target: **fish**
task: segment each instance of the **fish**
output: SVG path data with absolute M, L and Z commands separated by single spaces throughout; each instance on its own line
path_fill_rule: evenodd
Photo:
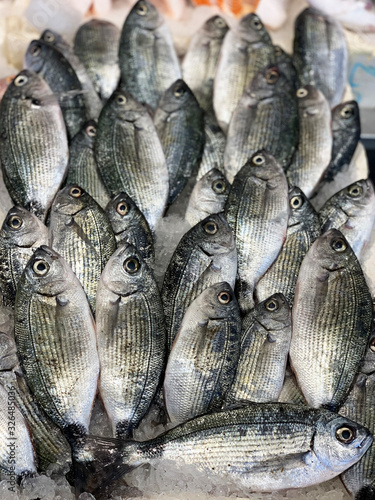
M 81 284 L 87 296 L 92 312 L 95 313 L 95 300 L 99 278 L 106 264 L 116 248 L 116 242 L 111 225 L 104 211 L 87 192 L 75 184 L 64 187 L 57 195 L 51 209 L 49 230 L 51 247 L 62 256 L 71 267 Z
M 232 231 L 223 214 L 215 214 L 209 216 L 189 230 L 181 239 L 173 255 L 166 271 L 161 292 L 166 322 L 168 351 L 170 350 L 181 324 L 186 310 L 191 303 L 202 291 L 216 283 L 226 281 L 233 289 L 237 270 L 237 255 L 235 243 Z
M 171 205 L 186 185 L 188 181 L 192 176 L 194 168 L 197 164 L 203 151 L 204 141 L 204 128 L 203 113 L 193 93 L 183 80 L 177 80 L 168 88 L 159 101 L 159 105 L 155 112 L 154 119 L 154 124 L 164 151 L 169 173 L 169 193 L 168 204 Z
M 291 307 L 294 299 L 295 289 L 300 267 L 304 257 L 313 242 L 321 233 L 320 221 L 318 215 L 306 197 L 300 189 L 296 187 L 292 187 L 289 191 L 289 199 L 290 213 L 285 241 L 276 260 L 261 278 L 258 283 L 255 290 L 255 294 L 258 301 L 262 301 L 271 295 L 278 292 L 283 294 Z
M 254 310 L 249 312 L 242 320 L 242 327 L 240 349 L 240 354 L 235 377 L 226 397 L 228 404 L 250 402 L 266 403 L 278 400 L 283 385 L 291 335 L 291 310 L 287 301 L 282 294 L 274 294 L 262 302 L 256 305 Z
M 308 85 L 313 85 L 321 91 L 329 103 L 330 108 L 337 106 L 342 100 L 345 90 L 348 71 L 348 49 L 345 34 L 339 22 L 335 19 L 325 15 L 320 11 L 308 7 L 300 13 L 295 22 L 294 50 L 293 61 L 298 73 L 301 87 Z
M 242 313 L 248 313 L 254 306 L 254 290 L 257 283 L 276 259 L 281 249 L 286 237 L 289 214 L 288 184 L 283 169 L 273 156 L 262 150 L 255 154 L 239 171 L 234 180 L 226 203 L 224 212 L 228 222 L 233 231 L 238 255 L 238 275 L 235 291 Z
M 289 80 L 283 75 L 277 66 L 270 66 L 256 75 L 244 92 L 233 112 L 228 131 L 224 157 L 224 167 L 227 178 L 232 183 L 235 176 L 251 156 L 260 149 L 264 149 L 274 156 L 284 169 L 288 166 L 297 145 L 298 137 L 298 109 L 295 94 Z
M 119 46 L 119 63 L 121 74 L 121 78 L 125 85 L 127 91 L 133 95 L 136 100 L 143 104 L 147 104 L 152 110 L 156 109 L 161 98 L 166 90 L 175 82 L 182 77 L 179 63 L 169 28 L 155 6 L 145 0 L 139 0 L 131 10 L 123 25 Z
M 25 207 L 44 221 L 48 210 L 65 176 L 68 164 L 68 145 L 65 124 L 58 102 L 47 83 L 38 75 L 28 70 L 23 70 L 15 78 L 6 91 L 0 105 L 0 160 L 5 184 L 15 204 Z M 15 121 L 14 116 L 20 117 Z
M 297 90 L 296 94 L 298 99 L 299 117 L 299 143 L 286 173 L 289 184 L 300 188 L 308 198 L 312 195 L 330 162 L 332 149 L 331 111 L 328 103 L 323 94 L 316 88 L 308 85 Z
M 171 424 L 181 424 L 197 416 L 220 409 L 226 394 L 230 388 L 233 380 L 240 352 L 241 321 L 239 308 L 232 289 L 228 283 L 222 282 L 213 285 L 203 291 L 189 306 L 186 311 L 169 355 L 165 373 L 163 389 L 165 407 Z
M 230 189 L 230 185 L 222 172 L 214 168 L 204 175 L 195 185 L 189 199 L 189 203 L 185 215 L 185 220 L 192 226 L 193 226 L 211 214 L 219 213 L 223 211 Z
M 217 169 L 224 174 L 224 154 L 226 142 L 226 138 L 218 124 L 214 115 L 210 113 L 204 113 L 204 146 L 202 156 L 199 165 L 198 172 L 196 178 L 197 182 L 213 168 Z
M 375 196 L 373 182 L 369 179 L 363 179 L 348 186 L 337 193 L 330 198 L 319 211 L 319 216 L 322 232 L 328 231 L 333 228 L 338 229 L 345 237 L 359 260 L 360 260 L 370 240 L 375 221 Z
M 154 262 L 155 258 L 153 235 L 145 218 L 134 202 L 125 192 L 121 192 L 110 200 L 106 208 L 106 213 L 113 229 L 115 236 L 117 249 L 125 243 L 129 243 L 135 247 L 146 264 L 151 267 Z
M 93 84 L 94 88 L 104 102 L 110 97 L 117 87 L 120 79 L 120 73 L 118 53 L 118 48 L 120 37 L 120 30 L 113 23 L 100 19 L 93 19 L 80 26 L 75 35 L 73 49 L 75 54 L 82 63 L 86 69 L 87 73 Z
M 48 229 L 36 216 L 27 210 L 21 207 L 14 207 L 9 210 L 1 228 L 0 235 L 0 285 L 2 296 L 2 302 L 4 306 L 13 308 L 18 284 L 19 280 L 26 265 L 36 248 L 44 244 L 48 244 Z
M 201 28 L 195 32 L 191 39 L 182 64 L 182 75 L 184 80 L 194 94 L 201 108 L 205 111 L 213 111 L 213 88 L 217 65 L 222 44 L 229 27 L 224 18 L 220 16 L 213 16 L 207 20 Z
M 275 44 L 274 48 L 275 54 L 276 65 L 283 74 L 289 81 L 292 87 L 296 91 L 298 88 L 298 75 L 293 63 L 292 57 L 287 53 L 279 46 Z
M 167 204 L 169 188 L 169 178 L 168 169 L 162 146 L 151 117 L 146 108 L 120 87 L 106 103 L 99 118 L 94 150 L 99 173 L 111 197 L 124 191 L 132 198 L 145 217 L 152 231 L 163 214 Z
M 161 379 L 166 360 L 166 334 L 163 308 L 159 291 L 152 272 L 133 246 L 126 243 L 114 252 L 103 271 L 98 286 L 96 324 L 97 328 L 98 350 L 101 368 L 99 383 L 99 392 L 112 427 L 114 437 L 128 439 L 147 412 L 156 393 L 161 384 Z
M 248 14 L 242 18 L 236 26 L 227 32 L 222 45 L 214 83 L 213 106 L 218 123 L 226 135 L 231 117 L 244 91 L 257 73 L 267 66 L 275 63 L 275 53 L 270 36 L 257 14 Z
M 95 159 L 94 148 L 94 144 L 96 135 L 97 125 L 95 121 L 91 120 L 85 123 L 82 129 L 72 140 L 69 147 L 69 159 L 68 174 L 66 180 L 66 184 L 77 184 L 90 194 L 101 207 L 104 209 L 110 200 L 110 197 L 102 180 L 99 174 Z
M 292 311 L 292 338 L 290 348 L 290 362 L 300 388 L 309 406 L 316 408 L 323 406 L 333 411 L 337 410 L 347 397 L 364 356 L 371 331 L 372 315 L 372 299 L 362 269 L 354 252 L 340 231 L 332 229 L 318 237 L 307 252 L 300 269 Z
M 70 64 L 74 70 L 81 84 L 88 115 L 90 119 L 97 120 L 102 108 L 102 103 L 86 70 L 84 65 L 75 54 L 72 46 L 58 33 L 50 29 L 46 29 L 39 38 L 56 49 L 61 53 Z
M 97 390 L 99 371 L 99 360 L 96 345 L 95 325 L 84 290 L 68 264 L 61 256 L 49 247 L 41 246 L 30 259 L 21 278 L 16 297 L 15 310 L 15 338 L 21 366 L 27 384 L 36 401 L 51 419 L 64 433 L 76 456 L 83 444 L 82 439 L 87 435 L 91 412 Z
M 84 124 L 89 118 L 81 84 L 72 66 L 60 52 L 50 45 L 41 40 L 33 40 L 29 45 L 25 57 L 25 67 L 41 75 L 50 87 L 57 98 L 63 114 L 68 136 L 70 140 L 80 131 Z

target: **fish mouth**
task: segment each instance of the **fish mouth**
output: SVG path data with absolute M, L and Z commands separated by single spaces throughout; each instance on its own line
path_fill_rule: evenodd
M 371 445 L 373 441 L 373 437 L 370 433 L 370 435 L 365 436 L 358 446 L 358 449 L 364 449 L 365 452 Z

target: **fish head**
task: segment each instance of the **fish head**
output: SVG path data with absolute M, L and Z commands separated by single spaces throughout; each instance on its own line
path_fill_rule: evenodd
M 326 271 L 332 272 L 342 268 L 346 268 L 348 264 L 355 255 L 349 244 L 341 232 L 336 229 L 330 229 L 315 240 L 308 253 L 309 258 L 319 263 L 319 267 L 324 270 L 324 275 L 327 275 Z
M 215 38 L 222 39 L 228 31 L 229 27 L 224 18 L 218 15 L 215 15 L 207 20 L 203 26 L 203 31 L 211 38 Z
M 237 301 L 233 290 L 227 282 L 219 282 L 204 290 L 199 297 L 199 307 L 209 319 L 224 319 L 235 314 L 239 315 L 239 311 Z
M 319 117 L 326 112 L 329 108 L 328 102 L 321 91 L 315 87 L 311 85 L 307 85 L 300 88 L 296 92 L 297 100 L 300 112 L 304 116 L 308 116 L 312 118 Z
M 120 192 L 120 193 L 114 196 L 109 202 L 106 208 L 106 212 L 111 224 L 115 234 L 123 231 L 134 219 L 134 213 L 136 210 L 136 206 L 133 200 L 124 192 Z
M 18 73 L 8 87 L 4 95 L 3 100 L 9 99 L 15 99 L 24 105 L 36 110 L 41 106 L 51 103 L 57 106 L 59 106 L 56 98 L 48 85 L 43 78 L 33 71 L 25 69 Z
M 360 116 L 358 103 L 353 100 L 338 104 L 332 111 L 332 130 L 336 132 L 340 130 L 355 129 L 355 130 L 360 127 Z
M 159 103 L 159 108 L 160 108 L 167 113 L 172 113 L 186 106 L 190 105 L 193 101 L 197 101 L 193 93 L 186 83 L 182 79 L 178 79 L 166 90 L 161 99 Z
M 51 50 L 50 46 L 41 40 L 32 40 L 29 45 L 25 55 L 25 67 L 37 73 L 41 72 L 45 63 L 49 56 Z
M 199 223 L 192 229 L 196 233 L 197 243 L 202 251 L 209 256 L 213 256 L 219 254 L 226 254 L 235 251 L 235 244 L 233 232 L 223 214 L 214 214 L 209 216 Z
M 258 16 L 254 13 L 250 13 L 241 18 L 237 26 L 237 30 L 241 38 L 245 40 L 250 43 L 256 43 L 262 41 L 271 43 L 271 39 L 267 30 Z
M 312 445 L 313 451 L 321 463 L 326 467 L 338 473 L 346 469 L 358 461 L 372 444 L 373 438 L 370 431 L 366 428 L 354 422 L 349 419 L 330 412 L 323 412 L 318 421 Z
M 44 42 L 52 46 L 56 46 L 59 44 L 64 43 L 64 41 L 61 35 L 54 31 L 50 29 L 46 29 L 42 34 L 40 38 Z
M 259 182 L 263 182 L 267 183 L 267 188 L 271 190 L 277 188 L 280 182 L 280 176 L 283 176 L 283 172 L 282 168 L 273 155 L 272 155 L 265 150 L 258 150 L 245 165 L 245 166 L 241 168 L 251 168 L 252 175 L 257 178 Z
M 109 116 L 111 120 L 122 120 L 130 122 L 133 122 L 137 120 L 142 116 L 148 114 L 147 110 L 142 104 L 135 100 L 133 96 L 128 92 L 120 85 L 115 91 L 107 102 L 105 106 L 108 111 L 109 109 Z
M 88 148 L 93 149 L 96 135 L 97 127 L 97 122 L 94 120 L 88 120 L 84 125 L 81 131 L 74 137 L 74 141 L 80 144 L 84 147 Z
M 288 222 L 288 227 L 296 226 L 296 225 L 300 224 L 308 217 L 312 214 L 317 216 L 315 211 L 311 204 L 303 192 L 299 187 L 294 186 L 290 188 L 288 196 L 289 196 L 290 215 Z
M 1 228 L 1 236 L 7 240 L 13 245 L 20 247 L 31 247 L 39 240 L 47 241 L 47 228 L 36 216 L 24 208 L 15 206 L 9 210 Z
M 86 207 L 89 201 L 89 195 L 82 188 L 75 184 L 69 184 L 59 191 L 56 196 L 52 205 L 51 211 L 61 214 L 71 216 L 73 216 Z
M 363 216 L 367 214 L 372 215 L 375 209 L 375 196 L 373 182 L 369 179 L 362 179 L 350 185 L 339 193 L 338 205 L 345 213 L 348 217 Z
M 200 198 L 206 201 L 207 200 L 225 199 L 228 195 L 230 187 L 229 183 L 222 172 L 215 168 L 206 173 L 198 183 L 200 184 Z
M 164 23 L 163 17 L 161 16 L 159 12 L 153 4 L 145 0 L 139 0 L 134 6 L 131 10 L 125 22 L 127 26 L 128 25 L 132 25 L 137 26 L 143 29 L 150 30 L 155 30 Z
M 287 327 L 291 326 L 291 309 L 284 295 L 280 293 L 276 293 L 260 303 L 256 305 L 255 319 L 267 330 L 273 330 L 271 331 L 283 330 Z
M 17 350 L 14 338 L 10 336 L 3 332 L 0 332 L 0 371 L 8 370 L 12 370 L 14 368 L 18 365 L 18 361 Z
M 276 94 L 282 91 L 286 86 L 291 87 L 286 77 L 282 72 L 279 67 L 274 65 L 271 65 L 256 74 L 251 83 L 249 89 L 250 95 L 259 99 L 265 99 L 270 98 Z

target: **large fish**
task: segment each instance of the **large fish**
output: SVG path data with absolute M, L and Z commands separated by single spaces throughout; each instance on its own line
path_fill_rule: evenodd
M 14 79 L 7 89 L 1 102 L 0 109 L 0 160 L 5 183 L 10 195 L 16 204 L 26 207 L 43 220 L 64 178 L 68 164 L 68 147 L 65 123 L 57 100 L 50 88 L 44 80 L 36 74 L 27 70 L 22 70 Z
M 292 322 L 293 326 L 290 353 L 291 364 L 299 385 L 308 404 L 313 407 L 325 406 L 333 410 L 337 409 L 346 398 L 365 353 L 371 330 L 372 310 L 372 302 L 370 293 L 360 265 L 348 242 L 338 230 L 331 229 L 315 240 L 303 260 L 298 278 L 292 313 Z
M 134 6 L 126 19 L 122 29 L 119 48 L 119 61 L 122 80 L 127 90 L 140 102 L 148 105 L 155 110 L 162 95 L 177 79 L 181 78 L 181 72 L 176 52 L 174 48 L 171 34 L 167 25 L 158 11 L 151 3 L 145 0 L 139 0 Z

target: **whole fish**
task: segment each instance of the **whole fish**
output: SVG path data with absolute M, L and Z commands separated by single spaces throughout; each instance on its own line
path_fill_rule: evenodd
M 220 409 L 227 392 L 230 388 L 235 372 L 240 352 L 241 321 L 239 308 L 232 289 L 229 284 L 222 282 L 211 286 L 202 292 L 190 305 L 186 311 L 169 356 L 165 374 L 163 390 L 166 410 L 170 420 L 174 424 L 180 424 L 200 415 Z
M 185 220 L 192 226 L 196 224 L 211 214 L 219 213 L 223 211 L 230 189 L 230 185 L 223 173 L 216 169 L 213 169 L 206 174 L 196 183 L 190 196 L 188 205 L 185 216 Z
M 151 271 L 133 246 L 125 243 L 110 258 L 101 276 L 97 294 L 97 312 L 96 319 L 99 357 L 101 366 L 99 385 L 100 395 L 112 426 L 114 436 L 124 439 L 131 437 L 133 430 L 145 415 L 161 383 L 161 377 L 166 359 L 166 335 L 163 308 L 157 285 Z
M 204 118 L 204 146 L 198 172 L 195 180 L 198 181 L 207 173 L 214 168 L 224 173 L 224 154 L 226 142 L 226 138 L 218 124 L 214 115 L 209 113 L 205 113 Z
M 192 36 L 182 64 L 182 72 L 184 80 L 193 92 L 199 104 L 204 111 L 208 111 L 212 110 L 213 104 L 213 88 L 217 65 L 223 40 L 229 28 L 223 17 L 219 16 L 213 16 L 207 20 L 203 26 Z
M 0 286 L 2 295 L 3 303 L 6 307 L 14 307 L 14 301 L 19 280 L 26 265 L 36 248 L 44 244 L 48 244 L 48 229 L 36 216 L 24 208 L 18 207 L 13 207 L 8 213 L 2 225 L 0 233 Z
M 243 319 L 241 336 L 240 355 L 234 380 L 226 398 L 229 403 L 249 401 L 262 403 L 277 401 L 283 385 L 291 335 L 291 310 L 283 294 L 274 294 L 266 300 L 257 305 L 254 310 L 249 312 Z
M 40 38 L 46 43 L 58 50 L 70 64 L 74 70 L 81 84 L 88 115 L 92 119 L 97 120 L 102 108 L 102 103 L 86 70 L 84 65 L 75 54 L 71 45 L 59 34 L 53 30 L 47 29 L 42 34 Z
M 123 25 L 119 47 L 119 62 L 122 80 L 127 89 L 141 104 L 148 104 L 154 111 L 157 107 L 159 100 L 163 94 L 176 80 L 181 78 L 181 72 L 177 56 L 173 44 L 172 36 L 166 23 L 156 8 L 149 2 L 145 0 L 139 0 L 131 10 Z
M 369 430 L 353 421 L 323 409 L 312 409 L 301 406 L 276 403 L 263 403 L 201 416 L 177 427 L 154 439 L 140 443 L 134 442 L 118 444 L 102 440 L 100 450 L 94 437 L 86 440 L 86 455 L 91 454 L 92 459 L 81 471 L 80 490 L 95 492 L 116 477 L 142 464 L 163 464 L 164 459 L 181 464 L 189 464 L 214 481 L 218 476 L 252 491 L 271 491 L 309 486 L 333 478 L 355 463 L 365 454 L 373 439 Z M 103 468 L 103 457 L 106 453 L 111 467 Z M 111 477 L 103 477 L 106 471 L 112 471 Z
M 298 73 L 301 86 L 312 85 L 319 89 L 327 99 L 331 108 L 340 103 L 344 94 L 347 79 L 348 51 L 345 35 L 340 23 L 333 18 L 324 15 L 319 11 L 312 8 L 306 8 L 297 18 L 295 22 L 294 54 L 293 61 Z
M 186 310 L 191 303 L 203 290 L 216 283 L 226 281 L 233 289 L 237 270 L 237 253 L 232 230 L 222 214 L 214 214 L 201 221 L 186 233 L 181 239 L 173 255 L 166 272 L 161 293 L 166 320 L 168 343 L 168 349 L 170 350 L 175 337 L 179 329 Z
M 129 94 L 120 88 L 113 94 L 104 107 L 99 119 L 95 147 L 95 156 L 99 171 L 105 185 L 111 196 L 120 192 L 124 191 L 132 198 L 144 215 L 152 231 L 157 222 L 162 217 L 167 203 L 169 187 L 168 174 L 168 168 L 161 144 L 151 117 L 144 106 L 139 103 Z
M 84 65 L 96 91 L 103 100 L 107 100 L 112 94 L 117 87 L 120 78 L 120 74 L 118 54 L 118 48 L 120 36 L 120 30 L 113 24 L 107 21 L 99 19 L 93 19 L 81 25 L 75 36 L 74 43 L 74 53 Z
M 64 433 L 71 445 L 75 447 L 82 445 L 81 439 L 87 434 L 93 402 L 96 394 L 99 371 L 99 362 L 96 344 L 95 327 L 85 293 L 70 267 L 63 258 L 50 248 L 43 246 L 37 249 L 29 261 L 21 278 L 16 298 L 15 313 L 15 335 L 20 362 L 28 385 L 37 402 L 51 419 Z
M 203 150 L 204 140 L 204 129 L 203 112 L 192 92 L 183 80 L 177 80 L 165 92 L 160 100 L 154 116 L 154 123 L 164 151 L 169 173 L 169 196 L 168 203 L 171 204 L 181 192 L 190 178 Z
M 330 162 L 332 149 L 331 113 L 329 105 L 323 94 L 317 89 L 309 85 L 305 87 L 298 89 L 296 94 L 298 99 L 299 115 L 299 142 L 296 150 L 287 171 L 287 176 L 289 184 L 299 187 L 307 197 L 311 196 Z
M 63 114 L 68 136 L 71 139 L 80 131 L 86 121 L 89 117 L 87 111 L 82 86 L 72 66 L 60 52 L 50 45 L 41 40 L 33 40 L 28 47 L 25 57 L 25 67 L 38 73 L 48 84 L 57 98 Z
M 293 328 L 290 349 L 290 361 L 298 383 L 309 406 L 315 407 L 324 406 L 334 410 L 338 408 L 346 398 L 365 353 L 371 330 L 372 312 L 371 296 L 360 265 L 348 242 L 338 230 L 331 229 L 315 240 L 303 260 L 298 278 L 292 313 Z
M 225 208 L 225 214 L 229 224 L 233 231 L 237 249 L 238 259 L 237 296 L 242 312 L 246 313 L 255 306 L 253 295 L 256 284 L 276 259 L 282 247 L 286 236 L 289 213 L 288 185 L 282 167 L 271 155 L 264 151 L 259 151 L 245 164 L 235 177 Z
M 298 112 L 294 89 L 290 82 L 275 65 L 266 68 L 255 76 L 248 87 L 244 92 L 233 112 L 228 131 L 227 140 L 224 156 L 224 166 L 226 175 L 231 183 L 237 173 L 254 153 L 261 149 L 265 149 L 275 157 L 284 169 L 289 165 L 298 140 Z
M 73 139 L 70 144 L 69 151 L 69 162 L 68 173 L 66 181 L 67 184 L 76 184 L 80 186 L 89 193 L 102 208 L 105 208 L 110 199 L 109 195 L 98 172 L 94 152 L 94 145 L 96 134 L 97 126 L 96 122 L 91 120 L 87 122 L 82 129 Z
M 370 240 L 375 221 L 375 195 L 373 183 L 370 179 L 357 181 L 337 193 L 326 202 L 319 212 L 319 217 L 323 233 L 333 228 L 338 229 L 345 237 L 351 246 L 358 259 L 361 259 L 362 254 Z
M 132 199 L 126 193 L 121 192 L 110 200 L 106 208 L 106 213 L 110 222 L 116 238 L 116 243 L 118 248 L 125 243 L 129 243 L 135 247 L 143 259 L 149 266 L 153 264 L 155 256 L 153 238 L 150 228 L 145 218 Z
M 295 187 L 289 190 L 289 199 L 290 213 L 285 241 L 277 258 L 257 284 L 255 292 L 258 301 L 264 300 L 271 295 L 277 292 L 282 293 L 292 307 L 299 270 L 304 257 L 313 242 L 321 234 L 320 223 L 318 215 L 303 193 L 299 188 Z
M 116 248 L 115 238 L 109 221 L 104 211 L 87 192 L 76 185 L 68 185 L 57 194 L 51 209 L 49 230 L 51 247 L 62 256 L 71 267 L 86 293 L 91 309 L 95 314 L 95 299 L 99 278 L 108 260 Z
M 231 117 L 244 91 L 249 85 L 255 75 L 265 67 L 271 64 L 275 64 L 275 53 L 270 36 L 258 16 L 254 14 L 248 14 L 241 19 L 236 27 L 228 31 L 222 45 L 214 83 L 213 105 L 218 122 L 223 131 L 227 133 Z
M 43 220 L 64 178 L 68 164 L 68 147 L 65 124 L 58 102 L 47 83 L 36 74 L 27 70 L 22 70 L 15 78 L 6 91 L 0 105 L 0 159 L 4 180 L 9 193 L 16 204 L 24 206 Z

